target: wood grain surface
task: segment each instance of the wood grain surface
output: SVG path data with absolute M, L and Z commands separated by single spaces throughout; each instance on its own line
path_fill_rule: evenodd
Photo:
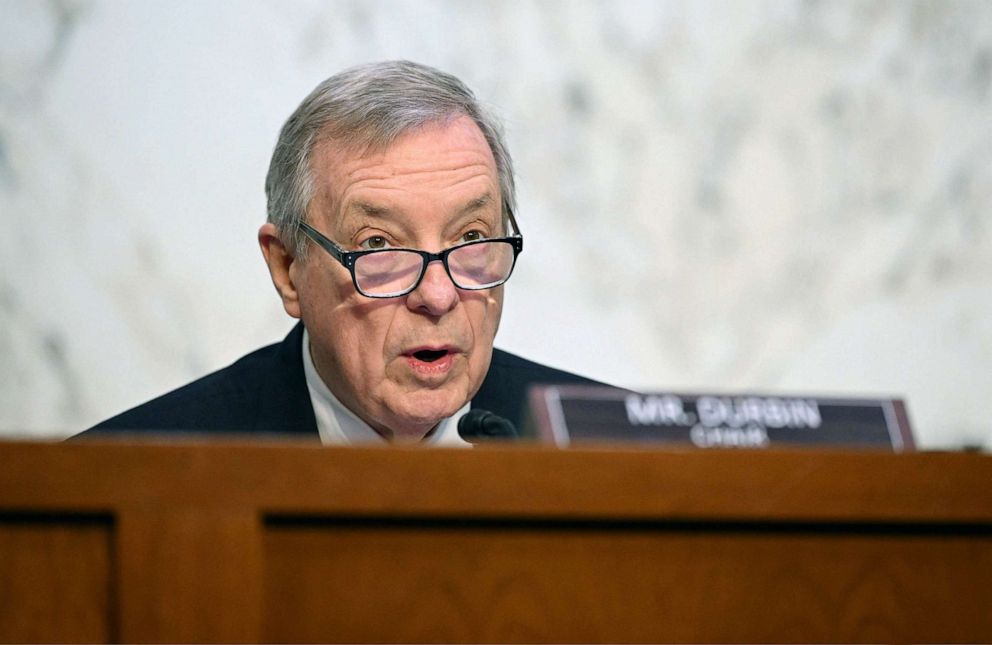
M 21 516 L 0 514 L 0 642 L 109 642 L 115 640 L 112 587 L 112 533 L 109 518 L 84 518 L 63 514 L 61 521 L 52 522 L 43 516 Z
M 634 526 L 604 530 L 589 528 L 562 531 L 551 527 L 338 527 L 333 531 L 304 526 L 278 526 L 266 534 L 267 613 L 264 639 L 281 642 L 311 642 L 333 637 L 344 642 L 784 642 L 969 641 L 980 630 L 992 634 L 992 589 L 986 583 L 992 579 L 992 538 L 829 534 L 815 532 L 684 530 Z
M 408 448 L 336 448 L 269 442 L 232 441 L 221 443 L 0 443 L 0 637 L 1 641 L 178 642 L 957 642 L 992 641 L 992 458 L 982 455 L 789 452 L 662 452 L 604 447 L 561 451 L 533 445 L 460 450 Z

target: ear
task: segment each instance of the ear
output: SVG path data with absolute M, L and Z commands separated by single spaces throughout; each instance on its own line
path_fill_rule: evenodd
M 258 240 L 263 256 L 268 267 L 273 284 L 282 300 L 285 311 L 294 318 L 301 318 L 301 312 L 298 292 L 294 277 L 298 272 L 294 268 L 295 258 L 290 250 L 283 243 L 274 224 L 267 222 L 261 226 L 258 232 Z

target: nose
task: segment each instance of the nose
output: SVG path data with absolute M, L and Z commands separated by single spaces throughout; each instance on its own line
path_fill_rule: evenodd
M 440 316 L 450 311 L 457 305 L 459 298 L 458 290 L 446 272 L 443 264 L 439 261 L 429 262 L 422 280 L 415 290 L 407 296 L 407 305 L 410 309 L 436 316 Z

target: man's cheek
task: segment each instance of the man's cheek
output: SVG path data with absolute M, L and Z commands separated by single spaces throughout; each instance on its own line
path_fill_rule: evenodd
M 401 383 L 408 380 L 409 376 L 406 371 L 404 363 L 405 357 L 395 357 L 394 359 L 384 362 L 384 367 L 383 372 L 385 379 L 394 383 Z

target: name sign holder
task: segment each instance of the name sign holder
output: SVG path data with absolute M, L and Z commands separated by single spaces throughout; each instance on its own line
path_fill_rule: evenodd
M 765 448 L 826 447 L 910 451 L 915 449 L 905 404 L 898 399 L 829 398 L 756 394 L 724 394 L 640 393 L 600 386 L 534 386 L 530 392 L 531 420 L 524 433 L 560 446 L 586 442 L 632 442 L 703 448 Z

